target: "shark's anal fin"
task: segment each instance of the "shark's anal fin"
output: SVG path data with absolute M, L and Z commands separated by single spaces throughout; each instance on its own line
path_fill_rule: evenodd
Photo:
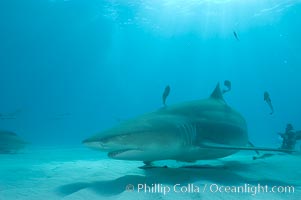
M 210 98 L 218 100 L 220 100 L 224 101 L 222 92 L 220 88 L 220 84 L 218 83 L 215 88 L 211 95 L 210 94 Z
M 277 152 L 292 153 L 296 151 L 285 149 L 270 148 L 260 147 L 246 147 L 234 146 L 221 144 L 213 143 L 209 143 L 205 142 L 207 143 L 202 143 L 202 145 L 198 147 L 202 148 L 215 149 L 233 150 L 239 150 L 256 151 L 270 151 Z

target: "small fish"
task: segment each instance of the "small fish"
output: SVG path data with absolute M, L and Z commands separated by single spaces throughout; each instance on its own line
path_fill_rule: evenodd
M 233 31 L 234 36 L 238 42 L 239 41 L 240 41 L 237 33 L 235 32 L 237 31 Z
M 228 89 L 223 89 L 222 93 L 224 94 L 225 93 L 230 91 L 232 87 L 231 81 L 227 80 L 225 80 L 224 82 L 224 86 Z
M 264 92 L 264 101 L 266 101 L 266 102 L 269 106 L 271 110 L 271 114 L 270 112 L 271 116 L 274 112 L 274 109 L 271 101 L 270 96 L 268 92 Z
M 162 96 L 163 104 L 165 107 L 166 105 L 166 100 L 170 92 L 170 87 L 168 84 L 165 88 L 165 89 Z

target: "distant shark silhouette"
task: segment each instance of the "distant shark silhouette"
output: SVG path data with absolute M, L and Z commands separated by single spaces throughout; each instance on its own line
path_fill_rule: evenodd
M 193 162 L 197 160 L 212 159 L 224 157 L 235 153 L 242 150 L 287 151 L 281 149 L 257 148 L 248 146 L 247 124 L 243 116 L 226 104 L 223 98 L 219 83 L 209 98 L 201 100 L 186 102 L 175 105 L 169 106 L 124 122 L 115 127 L 103 132 L 83 141 L 86 146 L 107 152 L 109 157 L 114 159 L 143 161 L 147 163 L 158 160 L 175 160 L 189 162 Z
M 21 149 L 25 147 L 26 143 L 25 141 L 24 141 L 18 136 L 14 133 L 13 132 L 0 130 L 0 154 L 7 154 L 16 153 Z

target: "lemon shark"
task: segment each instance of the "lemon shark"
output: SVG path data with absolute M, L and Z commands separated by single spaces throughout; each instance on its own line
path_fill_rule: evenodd
M 91 148 L 107 152 L 109 157 L 114 159 L 142 161 L 148 163 L 159 160 L 173 160 L 189 162 L 200 160 L 222 158 L 242 150 L 286 151 L 285 150 L 275 149 L 250 147 L 248 137 L 247 124 L 243 116 L 228 105 L 223 98 L 219 83 L 209 98 L 187 102 L 165 107 L 153 112 L 148 113 L 126 121 L 112 128 L 95 135 L 83 141 L 83 144 Z

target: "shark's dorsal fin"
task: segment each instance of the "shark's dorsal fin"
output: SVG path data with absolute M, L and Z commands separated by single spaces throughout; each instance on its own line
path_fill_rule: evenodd
M 211 95 L 210 98 L 216 99 L 219 100 L 223 100 L 224 101 L 222 92 L 220 88 L 220 84 L 218 83 Z

